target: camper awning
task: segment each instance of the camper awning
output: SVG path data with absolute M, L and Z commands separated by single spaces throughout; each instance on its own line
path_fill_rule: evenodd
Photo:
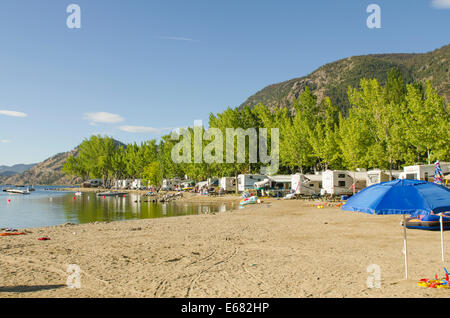
M 265 180 L 259 182 L 255 182 L 254 185 L 257 188 L 262 188 L 270 184 L 270 180 L 269 179 L 265 179 Z

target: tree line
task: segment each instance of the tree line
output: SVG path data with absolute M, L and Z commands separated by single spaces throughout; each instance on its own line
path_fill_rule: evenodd
M 391 69 L 383 86 L 377 79 L 361 79 L 359 87 L 348 87 L 347 96 L 351 106 L 345 115 L 326 97 L 321 100 L 307 87 L 293 102 L 292 109 L 282 107 L 270 109 L 261 104 L 254 107 L 230 108 L 218 114 L 209 114 L 209 128 L 218 128 L 225 135 L 227 128 L 279 128 L 279 173 L 301 173 L 331 169 L 378 168 L 391 171 L 406 165 L 420 163 L 430 163 L 437 159 L 444 161 L 450 160 L 449 108 L 443 97 L 439 96 L 430 83 L 406 83 L 397 69 Z M 128 179 L 141 179 L 155 186 L 160 184 L 163 178 L 188 177 L 194 180 L 204 180 L 210 177 L 235 176 L 241 173 L 257 173 L 262 163 L 250 163 L 247 150 L 245 163 L 174 163 L 171 156 L 172 150 L 179 141 L 168 134 L 159 140 L 154 139 L 141 143 L 124 145 L 107 136 L 93 136 L 83 141 L 79 147 L 77 155 L 69 157 L 63 168 L 64 173 L 83 178 L 101 178 L 106 183 L 113 180 Z M 193 137 L 194 129 L 190 126 L 187 130 Z M 208 146 L 208 141 L 203 141 L 203 147 Z

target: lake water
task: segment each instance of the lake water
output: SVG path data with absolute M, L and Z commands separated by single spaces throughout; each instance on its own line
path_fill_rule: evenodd
M 35 187 L 36 190 L 29 195 L 11 194 L 0 191 L 0 228 L 30 228 L 46 226 L 60 225 L 68 222 L 78 224 L 100 221 L 109 221 L 142 219 L 223 212 L 233 208 L 233 203 L 186 203 L 177 201 L 166 203 L 150 203 L 144 202 L 147 198 L 137 194 L 129 194 L 124 197 L 98 197 L 93 193 L 86 193 L 81 196 L 74 196 L 74 192 L 67 192 L 57 191 L 57 187 L 45 187 Z

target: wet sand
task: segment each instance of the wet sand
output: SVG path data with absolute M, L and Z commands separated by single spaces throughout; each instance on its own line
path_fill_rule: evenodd
M 450 289 L 429 289 L 416 286 L 418 279 L 444 275 L 440 257 L 440 232 L 408 230 L 409 280 L 404 281 L 403 234 L 400 224 L 401 216 L 375 216 L 341 211 L 337 206 L 319 209 L 301 201 L 285 201 L 272 199 L 246 208 L 215 214 L 77 225 L 66 225 L 28 230 L 29 234 L 21 236 L 0 237 L 1 256 L 0 261 L 0 297 L 449 297 Z M 81 270 L 81 288 L 67 288 L 66 283 L 69 275 L 66 271 L 69 264 L 77 264 Z M 381 288 L 367 288 L 369 274 L 366 267 L 375 263 L 381 268 Z M 49 241 L 37 241 L 42 236 L 50 237 Z M 446 231 L 446 243 L 449 236 Z

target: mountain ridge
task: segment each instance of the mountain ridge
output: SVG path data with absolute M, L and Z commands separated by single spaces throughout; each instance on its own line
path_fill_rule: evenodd
M 429 80 L 439 93 L 446 101 L 450 103 L 450 43 L 438 49 L 424 53 L 391 53 L 362 55 L 349 57 L 325 64 L 308 75 L 269 85 L 265 87 L 246 99 L 239 107 L 247 106 L 252 107 L 260 103 L 270 108 L 281 107 L 291 107 L 294 101 L 307 86 L 318 96 L 319 101 L 327 96 L 345 113 L 350 106 L 346 94 L 349 86 L 358 87 L 361 77 L 376 78 L 383 84 L 386 80 L 389 69 L 397 68 L 407 83 L 415 81 L 422 82 Z

